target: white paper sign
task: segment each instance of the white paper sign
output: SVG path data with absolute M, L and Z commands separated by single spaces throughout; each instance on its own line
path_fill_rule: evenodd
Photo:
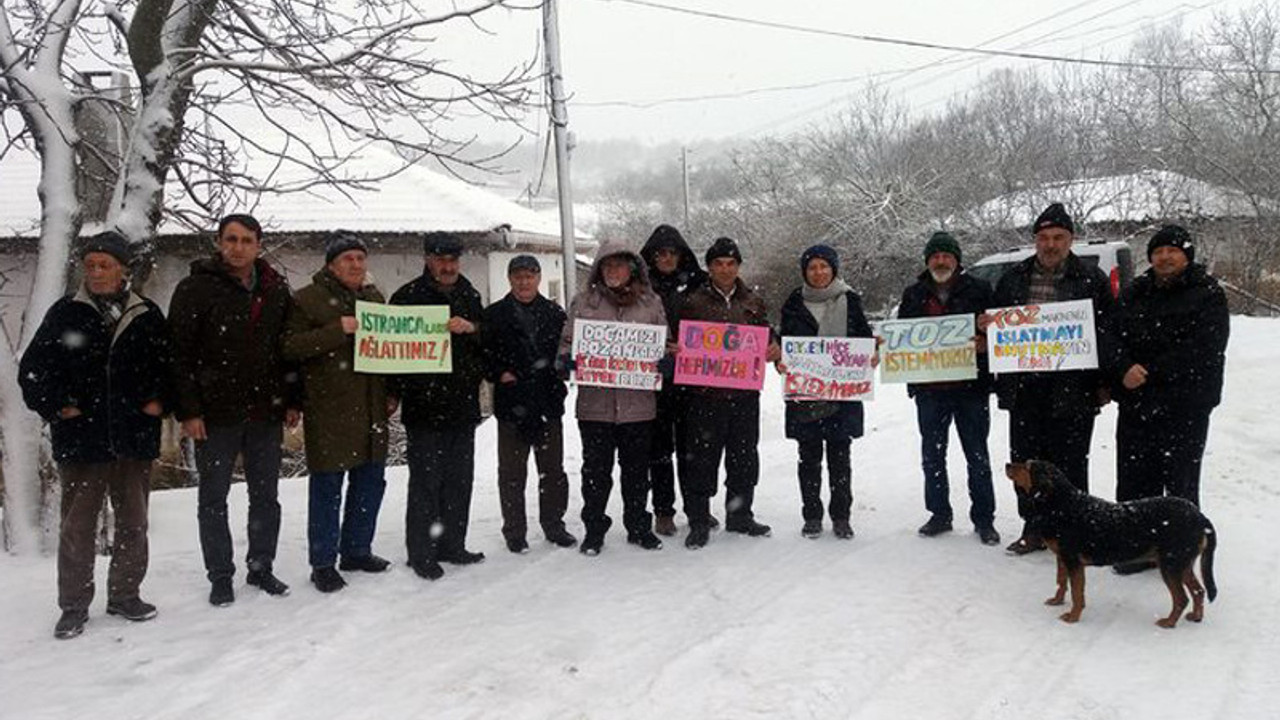
M 1042 372 L 1093 369 L 1098 368 L 1098 353 L 1092 299 L 1078 300 L 988 310 L 996 319 L 986 328 L 990 369 L 992 373 Z

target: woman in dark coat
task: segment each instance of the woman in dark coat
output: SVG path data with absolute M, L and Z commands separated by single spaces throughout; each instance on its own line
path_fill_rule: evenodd
M 852 500 L 851 439 L 863 435 L 863 410 L 861 402 L 789 401 L 786 405 L 785 434 L 798 442 L 799 455 L 798 473 L 804 522 L 802 535 L 816 539 L 822 532 L 821 478 L 824 443 L 831 491 L 829 510 L 834 535 L 842 539 L 850 539 L 855 535 L 850 523 Z M 791 293 L 781 312 L 781 336 L 872 337 L 872 331 L 865 317 L 859 296 L 839 276 L 839 258 L 835 250 L 825 245 L 814 245 L 801 254 L 800 265 L 804 284 Z

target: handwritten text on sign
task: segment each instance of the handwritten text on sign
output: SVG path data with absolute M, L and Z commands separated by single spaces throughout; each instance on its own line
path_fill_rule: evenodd
M 1098 357 L 1092 300 L 1085 299 L 1072 301 L 996 309 L 987 312 L 995 317 L 987 330 L 988 350 L 992 373 L 1037 372 L 1091 369 L 1098 368 Z
M 975 321 L 973 315 L 950 315 L 935 317 L 885 320 L 878 325 L 878 332 L 886 340 L 881 348 L 880 378 L 882 383 L 921 383 L 975 379 L 977 375 L 976 349 L 974 345 Z
M 763 387 L 765 371 L 765 357 L 769 342 L 769 329 L 761 326 L 681 320 L 678 339 L 679 351 L 676 359 L 675 384 L 757 390 Z
M 390 305 L 356 301 L 357 330 L 355 336 L 356 345 L 355 372 L 382 374 L 423 373 L 452 373 L 451 350 L 451 336 L 447 327 L 449 316 L 449 306 L 412 306 Z
M 796 401 L 857 401 L 873 399 L 874 391 L 872 359 L 876 351 L 875 338 L 809 337 L 784 337 L 782 341 L 783 362 L 787 371 L 784 386 L 784 399 Z
M 578 319 L 574 323 L 572 350 L 576 365 L 573 374 L 574 382 L 581 385 L 644 390 L 657 390 L 661 388 L 662 377 L 656 365 L 665 352 L 667 326 Z

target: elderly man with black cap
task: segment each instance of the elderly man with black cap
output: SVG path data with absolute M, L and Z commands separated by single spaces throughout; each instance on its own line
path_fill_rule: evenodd
M 296 292 L 282 342 L 284 359 L 299 364 L 305 390 L 303 419 L 309 480 L 308 541 L 312 584 L 324 594 L 341 590 L 347 583 L 338 571 L 384 572 L 390 562 L 372 553 L 372 542 L 385 489 L 385 464 L 388 437 L 387 422 L 395 407 L 387 398 L 384 376 L 355 372 L 356 301 L 383 303 L 383 293 L 373 284 L 367 273 L 367 246 L 360 237 L 347 231 L 336 231 L 326 236 L 326 266 L 313 276 L 313 283 Z M 342 492 L 344 476 L 347 480 L 345 503 Z
M 447 306 L 449 310 L 448 328 L 451 334 L 452 372 L 447 374 L 407 374 L 391 378 L 390 394 L 402 402 L 401 418 L 406 430 L 410 476 L 406 512 L 406 542 L 409 564 L 419 576 L 433 581 L 444 575 L 440 563 L 463 565 L 483 562 L 483 553 L 469 551 L 465 546 L 474 478 L 475 429 L 481 421 L 479 393 L 485 370 L 480 321 L 484 311 L 481 297 L 461 271 L 462 241 L 452 233 L 432 232 L 424 238 L 425 267 L 422 275 L 398 289 L 390 299 L 392 305 Z
M 171 402 L 171 341 L 165 319 L 157 305 L 131 291 L 127 273 L 132 257 L 129 241 L 117 232 L 109 231 L 90 237 L 79 250 L 84 279 L 75 293 L 52 304 L 20 362 L 19 381 L 26 405 L 50 424 L 54 458 L 58 465 L 62 492 L 58 560 L 58 602 L 62 612 L 53 632 L 58 639 L 74 638 L 83 631 L 94 594 L 95 535 L 104 497 L 109 497 L 115 513 L 115 532 L 107 584 L 107 614 L 141 622 L 156 617 L 156 607 L 140 599 L 139 590 L 148 568 L 148 501 L 152 461 L 159 455 L 161 420 Z
M 1050 462 L 1062 469 L 1071 483 L 1082 491 L 1088 492 L 1088 461 L 1095 418 L 1101 406 L 1109 402 L 1106 370 L 1115 359 L 1111 330 L 1115 303 L 1107 276 L 1097 267 L 1084 263 L 1070 250 L 1074 239 L 1074 223 L 1061 203 L 1052 203 L 1037 218 L 1031 228 L 1035 241 L 1035 254 L 1007 271 L 997 284 L 993 300 L 994 308 L 1087 299 L 1092 301 L 1101 369 L 1003 374 L 995 380 L 999 407 L 1010 412 L 1010 455 L 1014 463 L 1034 459 Z M 1030 515 L 1029 499 L 1018 495 L 1018 510 L 1025 523 L 1021 536 L 1006 549 L 1018 556 L 1046 548 Z M 980 329 L 985 331 L 991 320 L 989 315 L 979 319 Z
M 1195 262 L 1195 246 L 1189 233 L 1179 225 L 1161 227 L 1149 240 L 1147 252 L 1151 267 L 1131 284 L 1121 296 L 1116 323 L 1119 353 L 1113 378 L 1114 396 L 1120 406 L 1116 434 L 1117 475 L 1116 500 L 1121 501 L 1165 495 L 1184 498 L 1199 505 L 1200 473 L 1211 413 L 1221 400 L 1229 322 L 1228 304 L 1224 291 L 1203 265 Z M 1116 566 L 1120 573 L 1154 567 L 1154 563 L 1140 562 Z
M 990 423 L 990 380 L 984 346 L 978 345 L 979 376 L 973 380 L 908 384 L 908 394 L 916 401 L 918 428 L 920 433 L 925 502 L 930 518 L 917 530 L 921 536 L 932 537 L 951 531 L 953 520 L 947 468 L 947 450 L 953 420 L 966 458 L 971 521 L 982 544 L 997 545 L 1001 539 L 994 526 L 995 500 L 988 447 Z M 926 268 L 903 294 L 899 308 L 899 318 L 934 317 L 948 315 L 980 315 L 992 306 L 992 289 L 989 284 L 962 271 L 960 244 L 945 230 L 932 233 L 922 253 Z
M 685 420 L 686 441 L 690 456 L 688 480 L 681 478 L 685 511 L 691 523 L 685 544 L 689 549 L 699 549 L 707 544 L 711 525 L 710 500 L 717 492 L 719 468 L 723 454 L 726 473 L 726 531 L 757 537 L 769 536 L 771 528 L 755 519 L 753 509 L 754 492 L 759 476 L 759 391 L 690 386 L 688 411 Z M 769 327 L 765 301 L 738 277 L 743 256 L 735 240 L 722 236 L 705 253 L 709 281 L 689 294 L 681 308 L 679 319 Z M 780 345 L 771 341 L 765 359 L 776 363 L 781 357 Z
M 573 547 L 577 541 L 565 528 L 564 517 L 568 503 L 568 479 L 564 470 L 562 420 L 567 389 L 556 368 L 559 342 L 566 319 L 565 311 L 540 293 L 541 266 L 533 255 L 518 255 L 508 263 L 509 294 L 486 308 L 483 335 L 488 377 L 495 385 L 494 409 L 498 425 L 498 484 L 504 536 L 508 549 L 514 553 L 528 552 L 525 498 L 528 457 L 532 449 L 539 473 L 539 522 L 546 540 L 560 547 Z

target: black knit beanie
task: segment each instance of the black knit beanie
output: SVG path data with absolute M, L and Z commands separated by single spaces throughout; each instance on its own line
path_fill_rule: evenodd
M 328 264 L 344 252 L 355 249 L 362 250 L 367 256 L 369 248 L 362 239 L 351 231 L 337 230 L 326 234 L 325 239 L 325 263 Z
M 1065 229 L 1074 235 L 1074 224 L 1072 219 L 1065 209 L 1062 203 L 1052 203 L 1038 216 L 1031 230 L 1033 235 L 1044 229 L 1056 227 Z
M 1188 231 L 1179 225 L 1165 225 L 1150 238 L 1147 248 L 1147 256 L 1149 261 L 1155 249 L 1165 246 L 1175 247 L 1183 251 L 1187 258 L 1188 262 L 1194 261 L 1195 250 L 1193 241 Z
M 713 260 L 723 257 L 729 257 L 735 259 L 740 265 L 742 262 L 742 256 L 738 245 L 735 240 L 728 237 L 720 237 L 713 242 L 706 252 L 705 257 L 705 263 L 709 266 Z

